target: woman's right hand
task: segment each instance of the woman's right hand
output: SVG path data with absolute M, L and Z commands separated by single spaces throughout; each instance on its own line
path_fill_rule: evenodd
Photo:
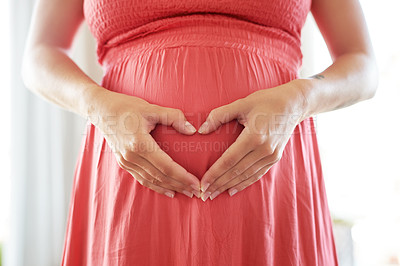
M 90 122 L 98 128 L 103 134 L 105 139 L 115 155 L 119 166 L 130 173 L 140 184 L 166 196 L 174 197 L 176 191 L 184 194 L 192 198 L 193 194 L 200 198 L 200 182 L 198 178 L 190 173 L 177 163 L 161 149 L 150 133 L 158 123 L 165 125 L 171 126 L 180 133 L 190 135 L 197 131 L 186 119 L 181 110 L 152 104 L 141 98 L 127 95 L 110 91 L 100 87 L 95 94 L 95 102 L 90 113 L 89 118 Z

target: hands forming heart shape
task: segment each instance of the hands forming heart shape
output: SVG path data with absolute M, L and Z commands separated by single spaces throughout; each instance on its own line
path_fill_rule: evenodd
M 243 98 L 211 110 L 206 120 L 197 131 L 201 134 L 208 134 L 214 131 L 223 124 L 236 119 L 244 128 L 234 143 L 227 148 L 222 155 L 204 174 L 200 180 L 177 163 L 160 148 L 149 133 L 153 130 L 158 123 L 171 126 L 180 133 L 188 135 L 194 134 L 196 130 L 185 118 L 183 112 L 177 109 L 150 104 L 141 98 L 121 94 L 117 95 L 113 94 L 114 99 L 102 105 L 99 112 L 104 114 L 111 111 L 119 117 L 123 117 L 123 125 L 110 133 L 110 125 L 105 121 L 104 116 L 92 123 L 102 131 L 108 144 L 112 148 L 120 167 L 126 170 L 143 185 L 157 192 L 173 198 L 176 191 L 184 194 L 192 198 L 193 194 L 205 201 L 208 197 L 212 200 L 227 189 L 230 197 L 256 182 L 266 174 L 270 168 L 280 160 L 285 146 L 297 125 L 306 118 L 306 101 L 300 87 L 295 80 L 285 84 L 271 88 L 256 91 Z M 132 112 L 132 99 L 137 107 Z

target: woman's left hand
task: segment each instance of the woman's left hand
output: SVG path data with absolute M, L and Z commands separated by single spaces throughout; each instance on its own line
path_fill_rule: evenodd
M 256 182 L 276 163 L 280 160 L 286 145 L 296 126 L 305 119 L 306 100 L 302 93 L 301 86 L 297 86 L 299 81 L 294 81 L 272 88 L 259 90 L 243 98 L 226 105 L 213 109 L 199 130 L 200 134 L 207 134 L 215 130 L 221 125 L 235 119 L 245 127 L 236 140 L 208 170 L 201 179 L 202 198 L 204 202 L 209 196 L 212 200 L 218 195 L 228 189 L 231 196 Z

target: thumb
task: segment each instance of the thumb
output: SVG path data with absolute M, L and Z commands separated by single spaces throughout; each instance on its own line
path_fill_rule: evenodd
M 185 116 L 183 112 L 179 109 L 172 108 L 168 107 L 157 106 L 157 116 L 154 122 L 169 126 L 171 126 L 177 131 L 183 134 L 185 134 L 189 135 L 194 133 L 197 131 L 195 127 L 189 122 L 187 121 Z
M 200 127 L 198 131 L 199 133 L 203 134 L 207 134 L 211 132 L 216 130 L 221 125 L 229 122 L 240 117 L 242 113 L 242 107 L 239 100 L 237 100 L 229 104 L 221 106 L 212 110 L 209 114 L 206 120 Z

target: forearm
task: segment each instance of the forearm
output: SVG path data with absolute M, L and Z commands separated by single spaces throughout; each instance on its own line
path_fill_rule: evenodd
M 108 90 L 101 87 L 86 75 L 69 57 L 64 51 L 52 46 L 38 45 L 33 48 L 27 50 L 24 55 L 22 71 L 22 75 L 25 86 L 36 94 L 62 108 L 75 113 L 85 118 L 89 116 L 95 104 L 94 99 L 94 95 L 98 95 Z
M 304 118 L 306 118 L 321 113 L 343 108 L 354 104 L 358 102 L 372 98 L 375 94 L 378 82 L 378 73 L 374 57 L 361 53 L 349 53 L 338 57 L 331 66 L 321 73 L 310 78 L 304 79 L 299 79 L 294 81 L 302 93 L 304 104 Z

